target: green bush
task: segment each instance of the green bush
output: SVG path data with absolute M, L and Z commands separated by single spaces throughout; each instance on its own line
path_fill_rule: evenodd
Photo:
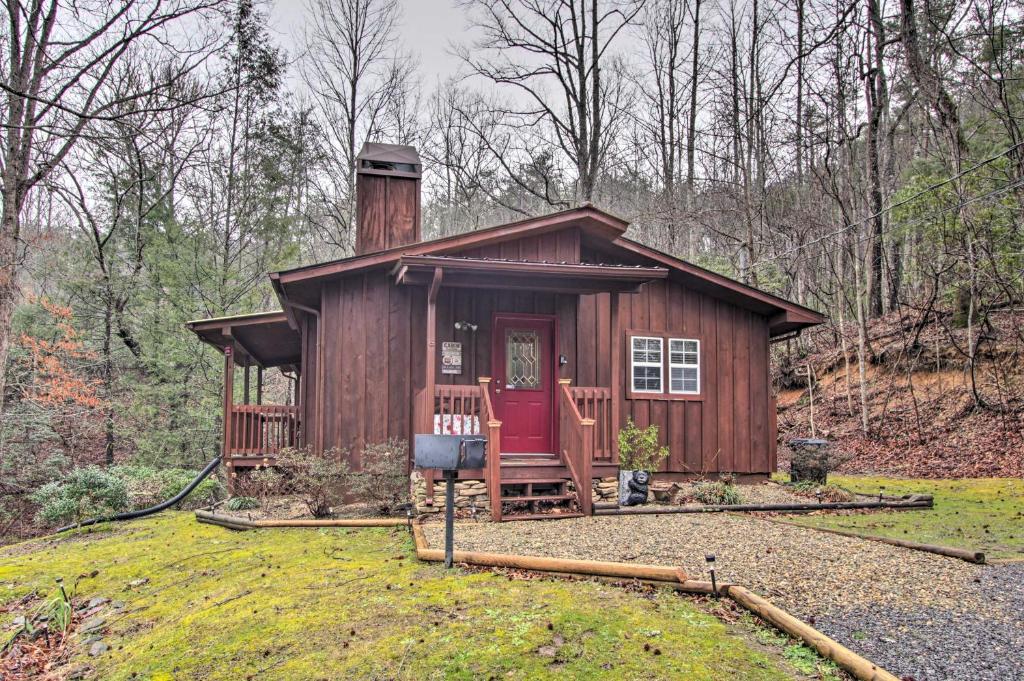
M 391 513 L 402 504 L 408 502 L 410 497 L 410 481 L 407 473 L 408 459 L 408 442 L 398 438 L 391 438 L 382 443 L 369 444 L 364 447 L 362 458 L 362 471 L 353 474 L 352 494 L 362 501 L 370 503 L 383 514 Z
M 252 497 L 240 496 L 229 499 L 225 504 L 225 508 L 230 511 L 241 511 L 258 509 L 260 506 L 260 501 Z
M 627 422 L 627 426 L 619 431 L 618 436 L 620 465 L 623 470 L 641 470 L 649 472 L 657 471 L 660 467 L 663 460 L 669 456 L 669 448 L 659 444 L 659 428 L 653 424 L 643 429 L 639 428 L 630 417 Z
M 176 468 L 159 469 L 147 466 L 133 465 L 112 467 L 109 472 L 124 481 L 128 492 L 130 507 L 134 509 L 145 508 L 162 502 L 173 497 L 185 487 L 198 475 L 198 471 Z M 180 503 L 179 508 L 187 509 L 205 507 L 224 495 L 222 486 L 215 478 L 207 477 Z
M 65 523 L 76 523 L 90 517 L 104 516 L 123 511 L 128 507 L 129 499 L 125 483 L 118 477 L 96 466 L 90 466 L 73 470 L 61 480 L 45 484 L 34 492 L 29 498 L 41 507 L 37 515 L 37 520 L 46 525 L 53 525 Z
M 344 453 L 337 450 L 329 450 L 322 456 L 316 455 L 305 449 L 285 448 L 277 455 L 277 467 L 283 479 L 280 489 L 281 494 L 296 496 L 303 503 L 314 518 L 328 517 L 332 512 L 332 506 L 343 501 L 342 490 L 351 483 L 351 472 L 345 460 Z
M 737 489 L 732 485 L 721 482 L 700 482 L 695 484 L 694 497 L 703 504 L 714 505 L 730 505 L 742 503 L 742 499 Z

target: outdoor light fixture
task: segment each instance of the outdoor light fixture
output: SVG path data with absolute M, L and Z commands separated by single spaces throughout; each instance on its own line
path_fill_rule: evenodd
M 460 331 L 467 331 L 473 333 L 477 331 L 478 325 L 470 322 L 464 321 L 455 321 L 454 326 L 455 330 Z
M 885 486 L 880 486 L 879 489 L 879 502 L 881 503 L 883 500 Z
M 818 503 L 821 504 L 822 502 L 822 491 L 820 487 L 815 492 Z
M 709 567 L 710 574 L 714 598 L 718 596 L 715 567 L 714 566 L 716 558 L 715 554 L 706 554 L 705 559 Z

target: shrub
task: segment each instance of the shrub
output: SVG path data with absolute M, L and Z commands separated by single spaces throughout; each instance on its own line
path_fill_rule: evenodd
M 669 454 L 668 447 L 659 445 L 659 428 L 653 424 L 643 429 L 639 428 L 630 417 L 627 422 L 627 426 L 619 431 L 618 438 L 620 457 L 620 465 L 623 470 L 642 470 L 650 472 L 656 471 L 660 467 L 661 463 Z
M 821 502 L 846 502 L 854 500 L 854 495 L 848 491 L 834 484 L 819 485 L 811 481 L 803 481 L 789 485 L 793 492 L 799 496 L 811 498 L 816 500 L 820 498 Z
M 49 483 L 36 490 L 31 496 L 31 500 L 41 507 L 36 517 L 42 524 L 51 525 L 66 523 L 76 523 L 93 516 L 105 516 L 125 510 L 129 502 L 127 491 L 124 481 L 108 472 L 95 466 L 90 466 L 73 470 L 61 480 Z
M 259 509 L 260 505 L 260 501 L 252 497 L 239 496 L 233 497 L 226 502 L 225 508 L 230 511 L 239 511 Z
M 408 442 L 398 438 L 391 438 L 382 443 L 366 445 L 363 451 L 361 471 L 353 475 L 352 492 L 354 496 L 375 506 L 381 513 L 388 514 L 409 501 L 410 484 L 407 472 L 408 456 Z
M 263 468 L 250 472 L 245 480 L 244 489 L 257 498 L 261 505 L 267 505 L 271 497 L 290 494 L 291 490 L 286 486 L 287 478 L 276 468 Z
M 162 502 L 173 497 L 183 489 L 198 475 L 198 471 L 177 468 L 157 469 L 149 466 L 125 465 L 111 468 L 109 472 L 124 481 L 128 493 L 130 507 L 134 509 L 145 508 Z M 179 508 L 187 509 L 205 506 L 215 501 L 223 495 L 223 487 L 215 478 L 207 477 L 180 503 Z
M 350 479 L 351 475 L 346 462 L 338 450 L 330 450 L 319 456 L 311 453 L 306 449 L 287 448 L 278 453 L 277 462 L 280 472 L 284 477 L 281 488 L 282 493 L 293 495 L 302 501 L 314 518 L 323 518 L 329 516 L 334 503 L 341 500 L 340 491 Z
M 742 499 L 738 491 L 735 486 L 720 481 L 718 482 L 700 482 L 695 484 L 694 497 L 703 504 L 712 505 L 730 505 L 742 503 Z

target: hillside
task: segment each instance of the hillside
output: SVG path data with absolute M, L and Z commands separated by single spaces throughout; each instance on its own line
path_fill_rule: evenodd
M 977 349 L 974 370 L 970 371 L 968 329 L 957 327 L 951 314 L 938 313 L 922 320 L 915 314 L 887 315 L 868 326 L 867 359 L 864 369 L 869 432 L 862 430 L 860 374 L 857 358 L 857 331 L 854 325 L 822 327 L 800 340 L 806 351 L 798 355 L 795 341 L 787 361 L 785 343 L 776 346 L 775 382 L 778 389 L 778 418 L 780 442 L 811 435 L 812 411 L 816 435 L 836 442 L 836 449 L 849 458 L 840 469 L 846 472 L 872 472 L 931 478 L 948 477 L 1024 476 L 1024 334 L 1024 314 L 1017 310 L 994 313 L 972 333 Z M 788 469 L 786 446 L 780 446 L 780 468 Z M 808 365 L 813 377 L 813 403 L 806 375 Z

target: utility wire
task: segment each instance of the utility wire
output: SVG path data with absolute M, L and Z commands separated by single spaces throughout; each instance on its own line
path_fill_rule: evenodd
M 888 212 L 900 207 L 955 181 L 966 175 L 979 169 L 1005 156 L 1024 145 L 1024 141 L 1010 147 L 998 154 L 982 161 L 950 177 L 929 186 L 909 197 L 889 205 L 859 221 L 848 224 L 818 238 L 759 261 L 752 266 L 759 266 L 764 263 L 771 262 L 791 253 L 798 251 L 844 233 Z M 973 201 L 973 199 L 952 208 L 959 208 Z M 1022 185 L 1019 182 L 1005 189 L 1015 188 Z M 892 229 L 883 230 L 883 235 Z M 986 196 L 976 197 L 980 199 Z
M 907 224 L 892 225 L 880 234 L 886 234 L 895 230 L 909 228 L 982 200 L 1006 193 L 1020 187 L 1024 187 L 1024 179 L 1003 187 L 995 189 L 978 196 L 972 197 L 953 206 L 948 207 L 921 217 Z M 845 228 L 815 240 L 761 260 L 754 264 L 755 267 L 777 260 L 786 255 L 817 243 L 847 230 Z M 855 243 L 862 243 L 875 237 L 876 235 L 868 234 L 856 240 Z M 901 204 L 894 204 L 892 208 L 899 207 Z M 855 226 L 860 223 L 854 223 L 850 226 Z

